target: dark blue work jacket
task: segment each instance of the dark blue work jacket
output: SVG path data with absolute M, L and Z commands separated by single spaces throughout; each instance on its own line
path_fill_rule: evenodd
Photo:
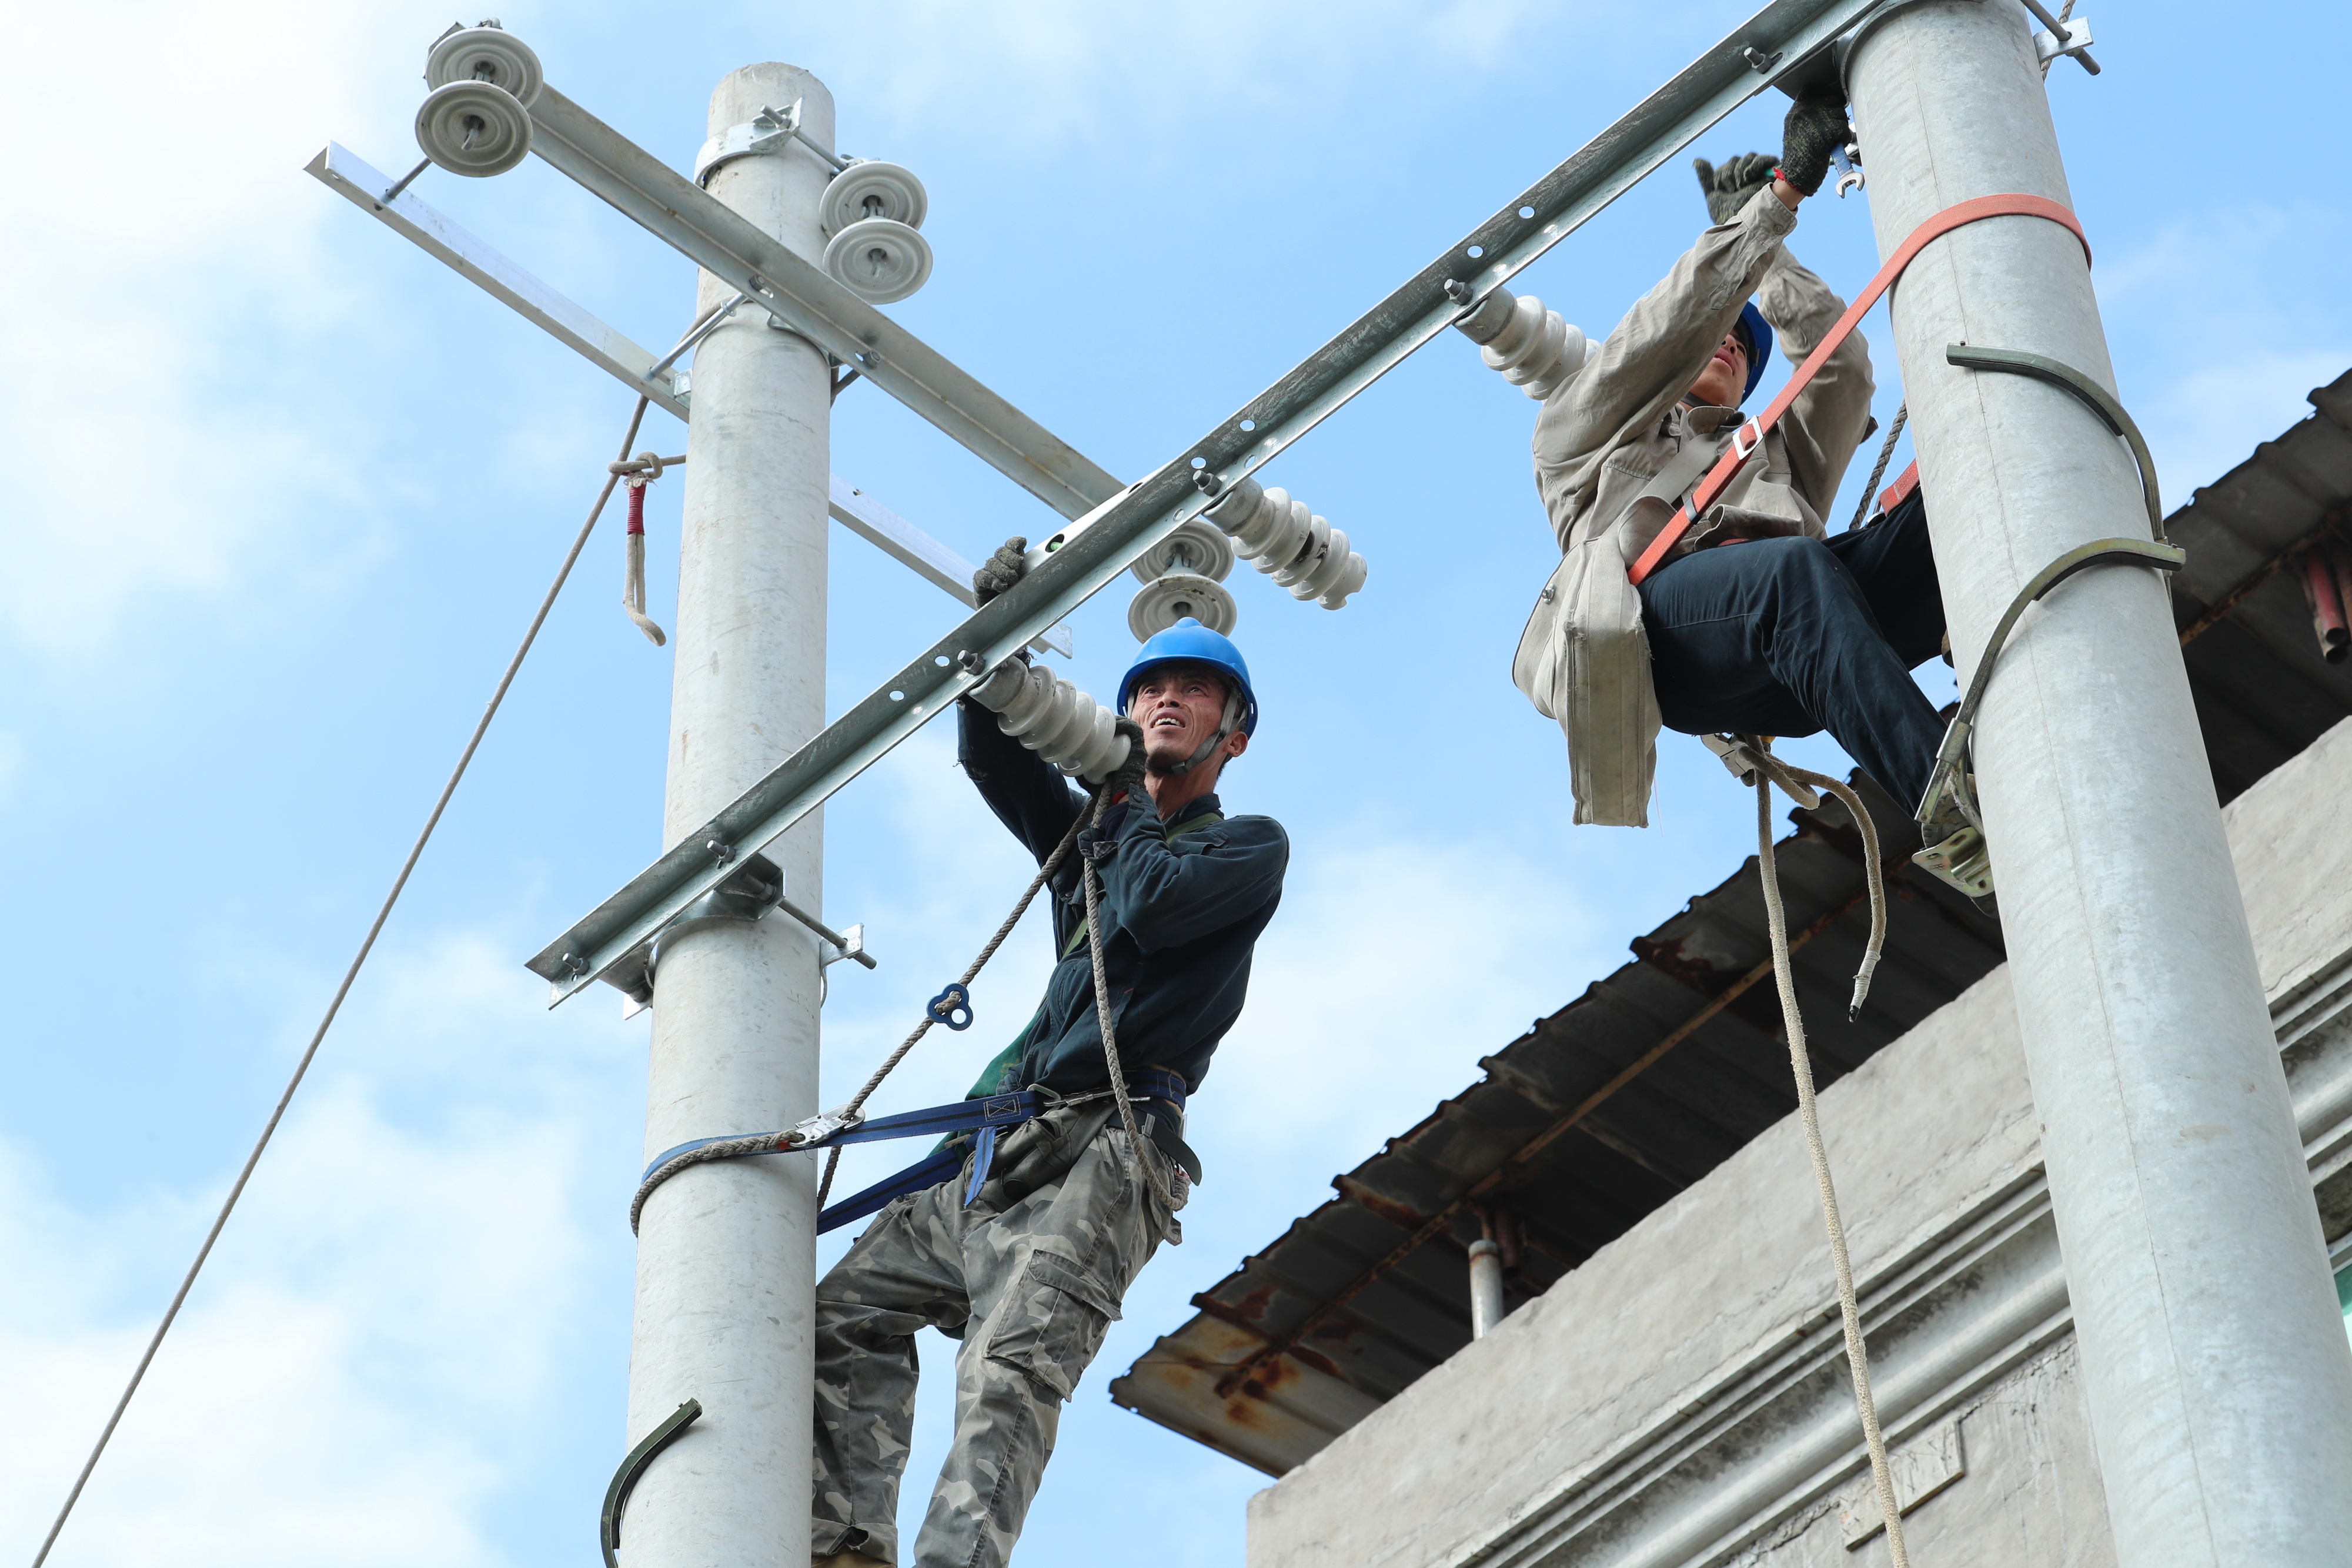
M 1199 1090 L 1213 1053 L 1243 1009 L 1255 939 L 1276 910 L 1288 854 L 1287 838 L 1276 821 L 1265 816 L 1232 817 L 1186 833 L 1183 827 L 1220 810 L 1213 792 L 1187 804 L 1173 822 L 1163 822 L 1147 792 L 1135 791 L 1108 809 L 1099 833 L 1117 849 L 1101 867 L 1105 956 L 1115 1036 L 1125 1071 L 1157 1065 L 1181 1073 L 1190 1092 Z M 985 1079 L 975 1092 L 1041 1085 L 1068 1095 L 1103 1088 L 1108 1080 L 1093 989 L 1079 855 L 1074 851 L 1057 873 L 1052 887 L 1055 951 L 1064 954 L 1051 976 L 1042 1010 L 1024 1036 L 1018 1070 L 1008 1084 Z M 1043 863 L 1091 800 L 1063 774 L 998 728 L 993 714 L 960 704 L 960 762 L 997 816 Z M 1096 841 L 1091 827 L 1081 834 L 1081 849 Z

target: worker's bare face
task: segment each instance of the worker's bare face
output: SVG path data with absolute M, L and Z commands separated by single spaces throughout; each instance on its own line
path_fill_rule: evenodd
M 1702 406 L 1737 408 L 1744 394 L 1749 361 L 1746 347 L 1737 333 L 1727 333 L 1689 390 L 1688 398 Z
M 1202 665 L 1172 664 L 1155 669 L 1139 680 L 1130 695 L 1129 715 L 1144 730 L 1146 766 L 1156 773 L 1181 765 L 1221 727 L 1228 694 L 1223 680 Z

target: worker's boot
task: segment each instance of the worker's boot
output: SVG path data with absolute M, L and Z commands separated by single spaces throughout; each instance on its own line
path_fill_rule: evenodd
M 894 1568 L 890 1563 L 854 1549 L 845 1549 L 830 1555 L 813 1558 L 812 1568 Z

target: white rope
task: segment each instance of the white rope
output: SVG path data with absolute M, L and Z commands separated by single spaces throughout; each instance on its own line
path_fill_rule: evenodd
M 1776 980 L 1791 1060 L 1802 1126 L 1830 1240 L 1848 1362 L 1871 1464 L 1873 1478 L 1895 1568 L 1908 1568 L 1909 1559 L 1901 1527 L 1900 1512 L 1874 1397 L 1848 1250 L 1819 1120 L 1814 1086 L 1791 965 L 1785 913 L 1780 893 L 1774 851 L 1770 801 L 1774 773 L 1797 774 L 1804 782 L 1827 784 L 1844 800 L 1852 793 L 1818 775 L 1803 774 L 1778 764 L 1759 771 L 1756 779 L 1759 843 L 1759 868 L 1766 908 Z M 1871 962 L 1884 936 L 1878 863 L 1874 847 L 1871 858 L 1874 922 Z M 1860 823 L 1868 821 L 1855 798 L 1846 800 Z M 1874 845 L 1874 830 L 1868 830 L 1864 839 Z M 1857 977 L 1857 1009 L 1864 981 Z
M 1156 1170 L 1141 1155 L 1142 1138 L 1130 1102 L 1130 1094 L 1121 1092 L 1127 1081 L 1118 1053 L 1108 998 L 1107 969 L 1099 915 L 1100 885 L 1092 856 L 1082 856 L 1084 886 L 1095 996 L 1110 1088 L 1129 1145 L 1131 1177 L 1139 1169 L 1151 1190 L 1172 1216 L 1180 1206 L 1172 1193 L 1162 1184 Z M 1100 824 L 1112 790 L 1108 779 L 1097 792 L 1092 815 L 1095 825 Z
M 630 526 L 625 536 L 625 577 L 623 606 L 633 622 L 656 648 L 667 644 L 664 630 L 645 612 L 646 597 L 645 541 L 643 531 L 644 488 L 659 476 L 666 461 L 649 449 L 632 461 L 613 465 L 615 472 L 625 470 L 621 480 L 631 489 Z
M 585 545 L 620 477 L 609 476 L 562 561 L 440 793 L 247 1157 L 34 1559 L 32 1568 L 42 1567 L 215 1244 L 409 879 Z M 625 457 L 648 407 L 647 398 L 639 397 L 619 450 Z

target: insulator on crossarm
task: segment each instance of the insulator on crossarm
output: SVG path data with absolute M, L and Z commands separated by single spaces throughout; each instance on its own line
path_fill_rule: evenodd
M 1099 781 L 1126 759 L 1129 741 L 1115 733 L 1116 714 L 1043 664 L 1024 664 L 1018 659 L 1008 661 L 969 694 L 975 702 L 997 715 L 1000 728 L 1065 772 L 1088 781 Z
M 1339 609 L 1364 585 L 1369 570 L 1360 554 L 1350 550 L 1346 535 L 1278 487 L 1265 488 L 1245 478 L 1231 486 L 1204 515 L 1234 538 L 1236 549 L 1301 601 L 1313 600 L 1328 609 Z
M 1535 400 L 1544 400 L 1585 365 L 1593 349 L 1580 329 L 1548 308 L 1534 296 L 1516 297 L 1497 287 L 1456 327 L 1482 348 L 1483 361 Z

